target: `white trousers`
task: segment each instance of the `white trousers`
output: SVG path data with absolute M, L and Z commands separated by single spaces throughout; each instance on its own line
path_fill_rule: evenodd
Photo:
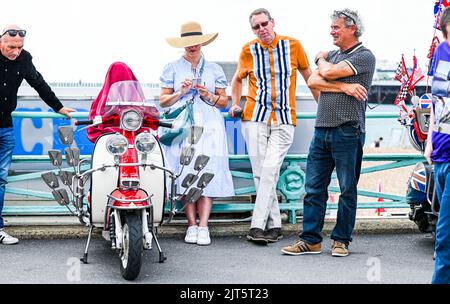
M 252 168 L 256 190 L 256 200 L 251 223 L 251 228 L 269 229 L 281 227 L 281 220 L 280 211 L 277 199 L 276 188 L 280 173 L 280 168 L 289 149 L 293 142 L 295 129 L 293 125 L 284 125 L 274 126 L 259 122 L 246 121 L 242 123 L 242 133 L 245 140 Z

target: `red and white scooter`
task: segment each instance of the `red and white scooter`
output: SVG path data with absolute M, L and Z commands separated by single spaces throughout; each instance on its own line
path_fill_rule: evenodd
M 49 155 L 52 163 L 59 168 L 59 178 L 69 189 L 71 195 L 63 188 L 59 188 L 60 183 L 56 174 L 52 171 L 43 174 L 42 176 L 47 185 L 53 189 L 52 194 L 58 203 L 65 206 L 79 218 L 80 222 L 89 226 L 89 233 L 84 255 L 80 260 L 87 264 L 90 240 L 94 227 L 102 228 L 102 236 L 111 243 L 111 248 L 119 252 L 121 275 L 128 280 L 134 280 L 139 274 L 141 267 L 143 250 L 150 250 L 154 241 L 159 251 L 159 262 L 163 262 L 165 258 L 158 241 L 155 228 L 163 223 L 166 202 L 171 203 L 167 211 L 169 216 L 166 222 L 170 222 L 177 211 L 177 202 L 182 201 L 186 204 L 195 202 L 202 194 L 203 190 L 213 177 L 212 173 L 205 173 L 199 178 L 200 172 L 206 165 L 210 157 L 201 155 L 196 158 L 194 167 L 198 175 L 188 175 L 182 183 L 186 190 L 182 195 L 175 195 L 175 182 L 182 172 L 176 173 L 166 168 L 163 150 L 159 142 L 156 131 L 158 127 L 171 127 L 170 123 L 159 121 L 159 112 L 154 104 L 145 100 L 140 84 L 136 81 L 122 81 L 113 84 L 110 89 L 107 102 L 102 115 L 96 117 L 91 121 L 77 121 L 75 125 L 103 125 L 103 127 L 117 127 L 118 132 L 101 135 L 96 141 L 92 156 L 90 168 L 86 169 L 87 159 L 80 160 L 79 149 L 73 146 L 73 127 L 65 126 L 58 129 L 60 140 L 66 145 L 65 154 L 67 162 L 71 168 L 61 168 L 62 156 L 60 150 L 50 150 Z M 191 163 L 194 153 L 193 145 L 198 142 L 203 128 L 193 126 L 189 135 L 189 145 L 183 148 L 179 161 L 184 166 Z M 85 204 L 86 188 L 90 179 L 90 194 Z M 170 193 L 166 195 L 166 181 L 171 182 Z M 198 180 L 197 186 L 192 186 Z

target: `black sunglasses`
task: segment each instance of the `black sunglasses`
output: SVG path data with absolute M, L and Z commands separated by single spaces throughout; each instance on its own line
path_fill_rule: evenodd
M 7 32 L 11 37 L 15 37 L 17 34 L 21 37 L 25 37 L 26 35 L 26 30 L 18 30 L 12 29 L 8 29 L 4 31 L 4 32 L 0 37 L 5 35 Z
M 259 30 L 261 26 L 262 27 L 266 27 L 270 21 L 270 20 L 266 21 L 260 23 L 253 26 L 252 27 L 253 30 Z
M 343 15 L 348 18 L 356 25 L 356 22 L 354 18 L 348 14 L 342 11 L 335 11 L 338 13 L 336 14 Z

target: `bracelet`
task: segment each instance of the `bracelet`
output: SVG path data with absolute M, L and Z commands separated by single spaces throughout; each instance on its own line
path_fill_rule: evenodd
M 217 99 L 214 104 L 213 106 L 215 107 L 220 98 L 220 95 L 218 95 Z

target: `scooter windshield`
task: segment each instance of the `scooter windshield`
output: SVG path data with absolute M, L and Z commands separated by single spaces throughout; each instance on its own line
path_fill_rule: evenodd
M 145 116 L 150 116 L 149 118 L 159 119 L 159 113 L 154 103 L 150 101 L 146 101 L 141 85 L 138 81 L 120 81 L 111 85 L 105 106 L 102 112 L 102 116 L 106 116 L 118 114 L 131 108 L 140 112 Z

